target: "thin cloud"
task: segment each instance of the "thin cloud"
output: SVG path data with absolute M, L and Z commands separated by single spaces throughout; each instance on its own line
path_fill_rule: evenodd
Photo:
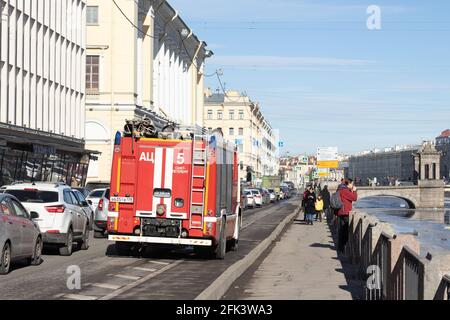
M 239 67 L 259 69 L 275 68 L 280 69 L 280 68 L 289 69 L 307 67 L 361 67 L 373 64 L 375 63 L 373 61 L 354 59 L 326 58 L 328 57 L 306 57 L 272 56 L 242 55 L 238 56 L 217 56 L 211 59 L 209 63 L 212 64 L 225 67 Z

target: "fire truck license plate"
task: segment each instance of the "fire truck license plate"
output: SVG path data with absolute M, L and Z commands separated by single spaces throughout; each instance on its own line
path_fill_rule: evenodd
M 110 200 L 110 202 L 127 203 L 134 203 L 134 198 L 132 197 L 111 197 Z

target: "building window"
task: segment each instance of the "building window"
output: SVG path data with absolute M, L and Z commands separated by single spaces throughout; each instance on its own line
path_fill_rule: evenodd
M 88 94 L 91 93 L 98 93 L 99 91 L 99 56 L 87 56 L 86 59 L 86 90 Z
M 222 111 L 218 111 L 217 114 L 217 118 L 218 120 L 222 120 L 223 118 L 223 112 Z
M 207 120 L 212 120 L 213 118 L 213 111 L 212 110 L 208 110 L 207 115 Z
M 229 118 L 230 120 L 234 120 L 234 110 L 230 110 L 229 113 Z
M 234 135 L 234 128 L 229 128 L 229 135 L 232 136 Z
M 243 134 L 244 136 L 244 129 L 243 128 L 239 128 L 238 131 L 238 135 L 242 136 Z
M 426 164 L 424 169 L 425 171 L 425 180 L 429 180 L 430 178 L 430 168 L 429 164 Z
M 239 119 L 242 120 L 244 119 L 244 111 L 243 110 L 239 110 Z
M 87 6 L 86 15 L 86 24 L 89 25 L 98 25 L 98 6 Z

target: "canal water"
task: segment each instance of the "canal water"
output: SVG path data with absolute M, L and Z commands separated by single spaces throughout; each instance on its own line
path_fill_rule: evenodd
M 416 234 L 420 242 L 421 246 L 420 255 L 425 257 L 428 252 L 432 254 L 450 254 L 450 193 L 446 193 L 445 202 L 445 209 L 434 210 L 410 209 L 406 201 L 400 198 L 385 196 L 364 198 L 355 203 L 355 208 L 359 208 L 377 217 L 380 221 L 390 223 L 397 234 Z

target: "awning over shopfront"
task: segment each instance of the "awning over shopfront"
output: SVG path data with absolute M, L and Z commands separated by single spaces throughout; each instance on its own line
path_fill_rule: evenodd
M 22 181 L 27 182 L 36 181 L 53 182 L 62 181 L 70 184 L 75 179 L 80 186 L 85 184 L 90 159 L 96 160 L 100 153 L 94 150 L 86 150 L 84 147 L 84 140 L 64 136 L 5 124 L 1 123 L 0 128 L 0 185 L 10 184 L 15 181 Z

